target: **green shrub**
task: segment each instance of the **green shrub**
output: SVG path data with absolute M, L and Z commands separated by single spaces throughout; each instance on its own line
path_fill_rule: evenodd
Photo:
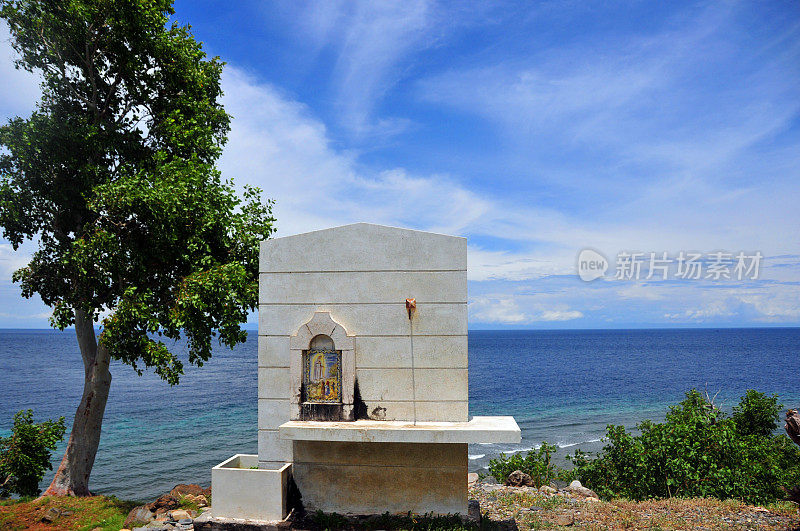
M 604 497 L 618 496 L 637 500 L 664 497 L 713 497 L 721 499 L 735 498 L 750 503 L 770 503 L 782 497 L 782 488 L 795 485 L 800 477 L 800 449 L 783 435 L 772 435 L 781 405 L 777 403 L 777 397 L 768 397 L 755 391 L 748 391 L 731 417 L 727 417 L 696 390 L 691 390 L 678 406 L 672 406 L 663 423 L 643 422 L 637 426 L 641 434 L 635 436 L 627 432 L 623 426 L 607 426 L 607 444 L 598 457 L 593 459 L 587 454 L 579 451 L 571 457 L 577 478 Z
M 38 485 L 44 476 L 44 471 L 52 469 L 51 452 L 62 439 L 66 430 L 63 416 L 57 421 L 50 420 L 37 424 L 33 422 L 33 415 L 31 409 L 15 413 L 11 437 L 0 438 L 0 497 L 7 497 L 14 493 L 24 496 L 37 496 L 41 492 Z
M 524 457 L 518 453 L 510 456 L 502 455 L 496 459 L 491 459 L 488 465 L 489 472 L 502 484 L 513 471 L 519 470 L 531 476 L 536 487 L 547 485 L 555 479 L 570 479 L 571 471 L 564 470 L 551 463 L 551 455 L 557 451 L 557 446 L 543 442 L 537 450 L 528 452 Z
M 740 435 L 758 435 L 764 437 L 771 435 L 777 429 L 779 418 L 779 413 L 784 406 L 778 403 L 778 395 L 769 396 L 754 390 L 748 390 L 742 398 L 739 406 L 733 408 L 732 418 Z

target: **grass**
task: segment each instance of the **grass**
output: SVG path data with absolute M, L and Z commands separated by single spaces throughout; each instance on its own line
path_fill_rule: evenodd
M 185 496 L 181 496 L 179 501 L 179 505 L 181 509 L 196 511 L 198 513 L 200 513 L 200 506 L 195 502 L 189 499 Z
M 78 531 L 87 531 L 97 528 L 107 531 L 117 531 L 121 528 L 128 514 L 139 502 L 120 500 L 112 496 L 95 496 L 86 498 L 70 497 L 47 497 L 36 499 L 7 500 L 0 502 L 0 529 L 19 530 L 34 528 L 44 529 L 51 528 L 66 529 Z M 50 524 L 40 521 L 51 506 L 72 514 L 60 516 Z

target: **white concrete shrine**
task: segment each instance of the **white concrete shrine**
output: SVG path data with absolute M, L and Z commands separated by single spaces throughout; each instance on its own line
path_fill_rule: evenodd
M 468 417 L 468 395 L 466 238 L 360 223 L 261 242 L 260 252 L 258 366 L 258 456 L 237 455 L 212 470 L 214 517 L 274 520 L 286 517 L 286 485 L 293 477 L 306 509 L 349 514 L 396 512 L 467 514 L 467 444 L 520 441 L 520 430 L 512 417 Z M 237 483 L 235 474 L 253 473 Z

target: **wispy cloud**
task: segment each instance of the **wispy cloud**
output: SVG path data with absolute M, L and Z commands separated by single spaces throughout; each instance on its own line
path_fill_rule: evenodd
M 568 232 L 574 236 L 589 227 L 588 220 L 629 247 L 647 243 L 665 246 L 753 245 L 754 241 L 771 248 L 787 248 L 786 227 L 799 225 L 795 204 L 800 198 L 794 177 L 800 170 L 797 135 L 785 135 L 797 120 L 800 104 L 795 95 L 800 84 L 800 24 L 753 48 L 738 9 L 712 4 L 693 20 L 677 14 L 661 31 L 611 39 L 598 49 L 593 40 L 544 50 L 537 54 L 453 69 L 418 81 L 419 98 L 487 119 L 507 145 L 501 156 L 526 183 L 526 167 L 535 169 L 536 180 L 548 182 L 547 197 L 569 195 L 559 212 L 572 222 Z M 757 224 L 740 214 L 746 210 L 760 212 Z M 627 233 L 636 226 L 646 230 L 647 240 Z M 533 209 L 543 202 L 533 199 Z
M 437 21 L 436 5 L 429 0 L 389 1 L 380 2 L 331 2 L 299 4 L 291 15 L 291 21 L 306 42 L 298 45 L 315 54 L 326 52 L 332 53 L 331 76 L 329 81 L 338 124 L 360 141 L 367 135 L 391 135 L 403 130 L 408 124 L 408 118 L 397 116 L 377 116 L 375 110 L 384 95 L 405 76 L 407 65 L 403 62 L 415 53 L 435 44 L 437 40 Z

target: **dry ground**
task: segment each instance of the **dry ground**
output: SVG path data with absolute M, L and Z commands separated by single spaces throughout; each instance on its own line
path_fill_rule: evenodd
M 626 500 L 600 501 L 588 501 L 582 497 L 561 493 L 549 496 L 534 489 L 477 485 L 470 489 L 470 498 L 480 500 L 483 515 L 496 522 L 513 517 L 520 529 L 704 529 L 712 530 L 731 529 L 800 529 L 800 518 L 797 507 L 789 502 L 782 502 L 765 507 L 753 507 L 734 500 L 723 501 L 712 499 L 672 499 L 635 502 Z

